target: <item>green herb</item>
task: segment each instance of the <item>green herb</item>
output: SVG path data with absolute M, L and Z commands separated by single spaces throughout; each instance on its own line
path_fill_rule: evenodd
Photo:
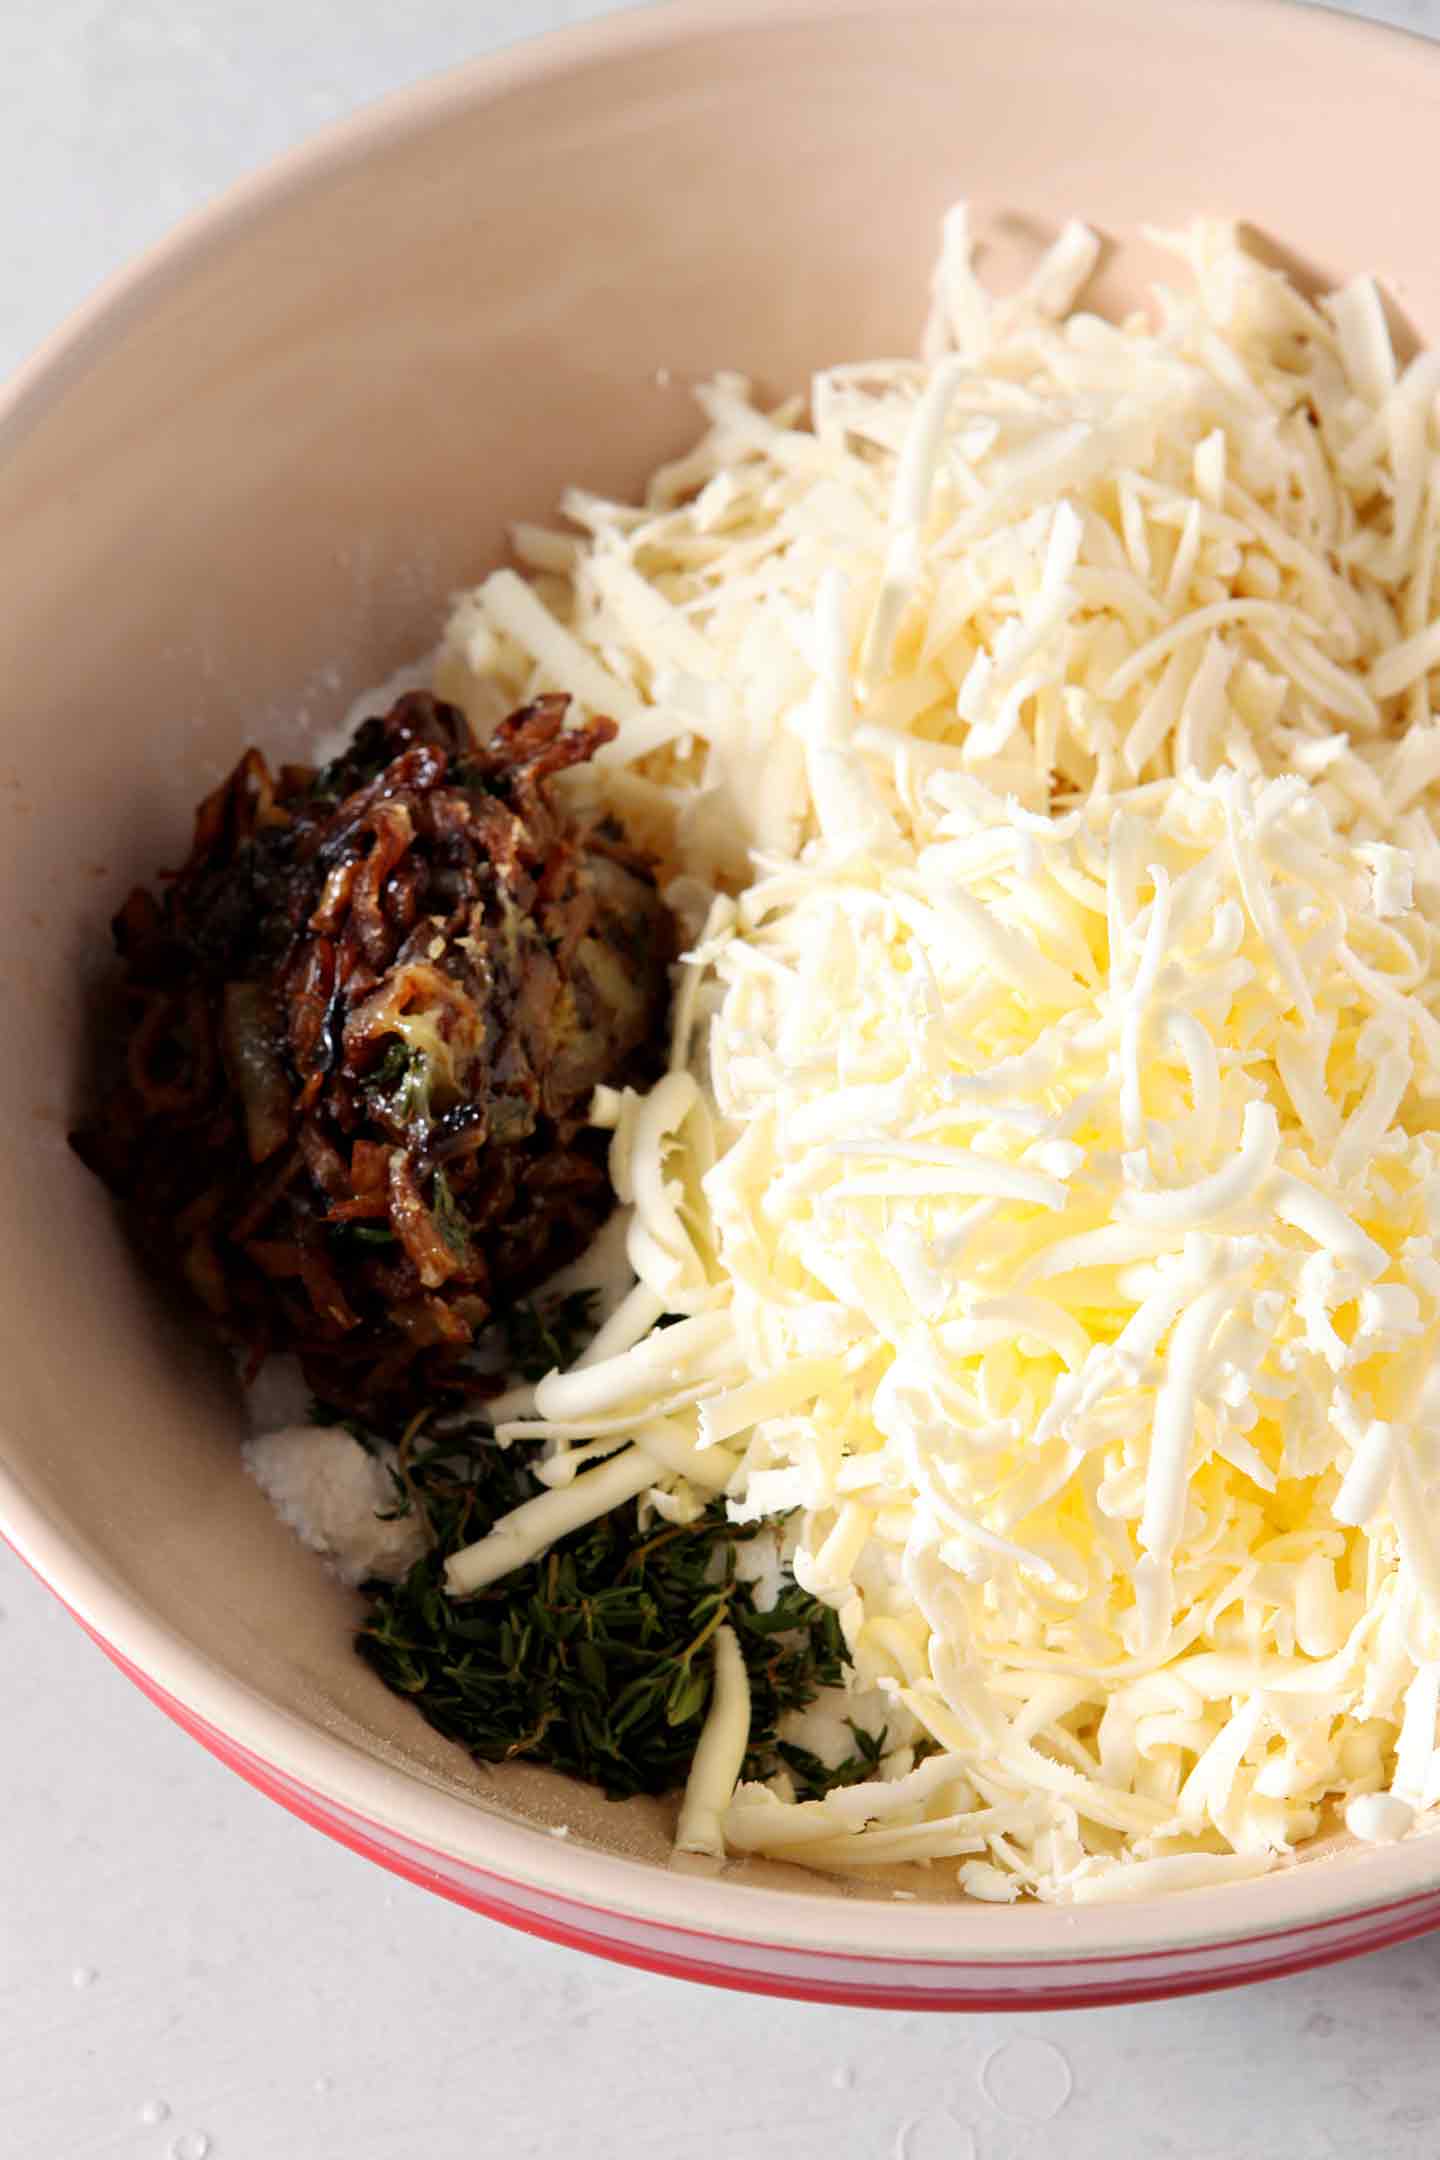
M 554 1369 L 569 1369 L 596 1331 L 593 1310 L 598 1293 L 593 1290 L 578 1290 L 556 1300 L 524 1300 L 510 1307 L 503 1320 L 509 1369 L 518 1377 L 534 1383 Z
M 399 1040 L 390 1043 L 380 1061 L 367 1076 L 366 1085 L 388 1116 L 403 1125 L 430 1121 L 432 1076 L 429 1059 L 422 1052 Z
M 641 1533 L 634 1502 L 561 1542 L 549 1555 L 473 1599 L 452 1600 L 443 1589 L 443 1555 L 483 1535 L 497 1517 L 538 1489 L 525 1464 L 482 1439 L 449 1436 L 402 1465 L 397 1474 L 407 1503 L 424 1515 L 435 1545 L 398 1586 L 371 1586 L 371 1613 L 357 1640 L 360 1652 L 388 1684 L 412 1698 L 432 1725 L 486 1762 L 526 1757 L 597 1783 L 612 1797 L 665 1792 L 684 1781 L 710 1696 L 710 1641 L 722 1621 L 734 1628 L 751 1682 L 752 1742 L 745 1775 L 768 1777 L 783 1759 L 774 1737 L 777 1720 L 841 1678 L 844 1648 L 835 1614 L 788 1581 L 771 1611 L 757 1610 L 750 1585 L 735 1580 L 735 1553 L 758 1529 L 729 1523 L 718 1503 L 694 1526 Z M 819 1790 L 827 1773 L 815 1763 L 809 1782 Z
M 314 1426 L 342 1428 L 371 1452 L 376 1452 L 383 1443 L 380 1437 L 367 1430 L 358 1420 L 319 1398 L 312 1396 L 307 1409 L 307 1422 Z
M 453 1255 L 462 1261 L 470 1257 L 471 1243 L 468 1226 L 445 1172 L 437 1168 L 432 1180 L 431 1213 L 442 1240 Z
M 337 1236 L 356 1244 L 374 1247 L 393 1247 L 398 1241 L 393 1230 L 380 1225 L 355 1221 L 343 1221 L 329 1225 L 331 1237 Z
M 887 1738 L 885 1728 L 877 1736 L 847 1720 L 855 1745 L 853 1753 L 837 1766 L 829 1766 L 812 1753 L 790 1742 L 781 1740 L 776 1742 L 776 1753 L 792 1778 L 798 1800 L 819 1799 L 830 1790 L 863 1782 L 877 1775 Z
M 400 1584 L 368 1584 L 369 1615 L 356 1640 L 361 1656 L 438 1730 L 485 1762 L 524 1758 L 582 1777 L 615 1798 L 667 1792 L 684 1783 L 710 1698 L 712 1636 L 723 1622 L 733 1627 L 749 1677 L 753 1726 L 743 1775 L 763 1779 L 784 1767 L 805 1799 L 874 1774 L 885 1743 L 853 1726 L 855 1752 L 835 1769 L 777 1735 L 778 1721 L 842 1679 L 845 1652 L 837 1615 L 785 1576 L 773 1606 L 759 1610 L 751 1584 L 737 1580 L 736 1556 L 763 1528 L 730 1523 L 718 1501 L 692 1526 L 640 1525 L 638 1503 L 630 1503 L 559 1542 L 546 1556 L 471 1599 L 453 1600 L 444 1589 L 444 1558 L 486 1534 L 496 1520 L 541 1490 L 532 1468 L 537 1449 L 498 1446 L 486 1424 L 438 1420 L 418 1443 L 423 1415 L 407 1427 L 395 1461 L 396 1514 L 419 1514 L 429 1534 L 429 1549 Z M 517 1303 L 502 1320 L 509 1370 L 530 1380 L 571 1364 L 593 1334 L 595 1292 L 579 1291 L 560 1299 Z
M 390 1093 L 401 1084 L 408 1072 L 413 1053 L 407 1044 L 397 1040 L 389 1043 L 381 1060 L 369 1076 L 369 1084 L 383 1093 Z

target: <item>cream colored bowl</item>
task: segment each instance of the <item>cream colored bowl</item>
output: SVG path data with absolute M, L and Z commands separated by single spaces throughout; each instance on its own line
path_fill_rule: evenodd
M 139 1278 L 105 1197 L 63 1141 L 87 1072 L 87 989 L 106 958 L 106 921 L 131 881 L 183 856 L 192 803 L 252 739 L 283 754 L 435 635 L 448 594 L 499 558 L 508 519 L 543 515 L 566 483 L 626 490 L 695 431 L 685 384 L 723 366 L 793 387 L 818 363 L 913 348 L 940 211 L 962 194 L 979 204 L 1011 272 L 1072 212 L 1112 236 L 1101 300 L 1133 300 L 1147 267 L 1138 229 L 1207 211 L 1241 215 L 1327 274 L 1377 269 L 1420 333 L 1440 337 L 1440 53 L 1320 14 L 1235 0 L 997 0 L 971 6 L 914 0 L 730 0 L 629 16 L 467 69 L 364 114 L 224 200 L 113 285 L 31 363 L 1 408 L 0 919 L 6 924 L 0 1280 L 8 1352 L 0 1453 L 0 1521 L 17 1548 L 146 1688 L 227 1759 L 309 1818 L 442 1891 L 527 1926 L 624 1957 L 741 1986 L 906 2005 L 1089 2001 L 1216 1984 L 1394 1939 L 1440 1921 L 1440 1841 L 1324 1854 L 1259 1883 L 1116 1908 L 1003 1910 L 840 1886 L 773 1867 L 695 1875 L 667 1869 L 664 1809 L 606 1802 L 543 1773 L 478 1771 L 383 1688 L 348 1648 L 355 1607 L 278 1523 L 239 1466 L 235 1391 L 195 1322 Z

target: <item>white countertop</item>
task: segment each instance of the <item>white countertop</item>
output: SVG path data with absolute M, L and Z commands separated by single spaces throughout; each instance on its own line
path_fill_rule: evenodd
M 300 1825 L 224 1771 L 129 1688 L 8 1553 L 0 1553 L 0 2160 L 652 2160 L 770 2152 L 810 2160 L 1321 2160 L 1340 2153 L 1431 2160 L 1440 2152 L 1440 1936 L 1326 1972 L 1177 2004 L 1028 2018 L 899 2016 L 728 1996 L 632 1972 L 519 1936 L 397 1881 Z M 12 365 L 101 277 L 218 189 L 327 120 L 390 88 L 525 33 L 604 11 L 575 0 L 54 0 L 44 9 L 9 0 L 0 108 L 0 372 Z M 1357 11 L 1440 34 L 1440 0 L 1392 0 Z

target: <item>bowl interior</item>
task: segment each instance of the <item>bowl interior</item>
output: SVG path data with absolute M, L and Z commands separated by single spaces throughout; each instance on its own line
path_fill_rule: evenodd
M 0 1307 L 9 1315 L 0 1517 L 65 1597 L 156 1678 L 271 1759 L 434 1843 L 493 1862 L 500 1822 L 571 1820 L 578 1845 L 629 1863 L 637 1903 L 665 1854 L 665 1809 L 606 1804 L 540 1772 L 479 1773 L 382 1688 L 347 1649 L 355 1604 L 287 1534 L 236 1463 L 241 1416 L 225 1366 L 137 1270 L 104 1195 L 67 1152 L 64 1132 L 85 1091 L 89 991 L 106 964 L 106 921 L 130 884 L 183 855 L 192 805 L 249 741 L 293 756 L 354 694 L 433 642 L 448 595 L 501 558 L 509 519 L 545 516 L 566 483 L 625 491 L 696 432 L 688 386 L 722 366 L 791 389 L 819 363 L 915 348 L 940 212 L 961 195 L 979 204 L 997 278 L 1014 278 L 1067 215 L 1082 214 L 1112 240 L 1095 295 L 1106 308 L 1136 304 L 1159 263 L 1140 231 L 1206 212 L 1247 218 L 1309 270 L 1376 269 L 1419 333 L 1440 334 L 1440 262 L 1418 161 L 1440 125 L 1440 60 L 1415 43 L 1244 0 L 1185 10 L 1091 0 L 1081 37 L 1065 0 L 1015 0 L 1008 6 L 790 3 L 649 13 L 533 48 L 392 102 L 228 200 L 110 292 L 29 369 L 0 419 L 0 532 L 8 599 L 1 621 L 0 886 L 11 1054 L 0 1061 L 0 1106 L 11 1142 L 0 1162 Z M 1436 1869 L 1413 1849 L 1319 1863 L 1341 1904 L 1424 1886 Z M 867 1896 L 777 1869 L 752 1878 L 812 1908 Z M 951 1920 L 1044 1945 L 1051 1919 L 985 1913 Z M 733 1875 L 692 1909 L 738 1931 L 750 1926 Z M 505 1854 L 539 1879 L 560 1863 L 549 1840 L 521 1837 Z M 1188 1897 L 1185 1925 L 1205 1928 L 1239 1892 Z M 922 1909 L 887 1907 L 890 1940 L 921 1939 Z

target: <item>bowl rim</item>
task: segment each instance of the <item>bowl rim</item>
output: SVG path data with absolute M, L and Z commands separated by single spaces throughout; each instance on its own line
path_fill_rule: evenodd
M 702 1940 L 914 1963 L 917 1977 L 957 1964 L 999 1970 L 1130 1958 L 1142 1994 L 1145 1965 L 1182 1950 L 1226 1951 L 1372 1914 L 1378 1920 L 1440 1888 L 1440 1845 L 1426 1836 L 1324 1862 L 1284 1866 L 1264 1878 L 1115 1905 L 1007 1908 L 835 1898 L 731 1883 L 600 1852 L 479 1808 L 407 1774 L 269 1701 L 153 1619 L 103 1567 L 72 1546 L 13 1468 L 0 1462 L 0 1533 L 112 1657 L 207 1746 L 206 1729 L 232 1743 L 226 1759 L 248 1776 L 237 1750 L 327 1807 L 532 1893 Z M 0 388 L 0 454 L 27 434 L 143 312 L 217 251 L 303 190 L 357 168 L 378 146 L 401 143 L 451 116 L 585 68 L 716 37 L 876 16 L 877 0 L 671 0 L 551 31 L 422 79 L 345 115 L 228 188 L 102 282 Z M 1358 55 L 1405 36 L 1418 63 L 1440 72 L 1440 47 L 1419 36 L 1291 0 L 1223 0 L 1228 30 L 1283 23 L 1313 49 L 1323 41 Z M 902 0 L 906 13 L 980 19 L 992 12 L 987 0 Z M 1145 0 L 1088 0 L 1090 15 L 1134 27 Z M 1201 14 L 1213 31 L 1222 0 L 1168 21 L 1167 35 L 1193 36 Z M 1009 0 L 1052 24 L 1066 0 Z
M 769 1971 L 731 1962 L 728 1952 L 756 1947 L 737 1937 L 697 1937 L 688 1931 L 668 1929 L 658 1943 L 631 1939 L 621 1932 L 599 1933 L 585 1923 L 598 1915 L 595 1906 L 548 1911 L 512 1901 L 504 1878 L 442 1875 L 432 1863 L 446 1856 L 386 1843 L 380 1827 L 344 1813 L 313 1791 L 240 1748 L 225 1734 L 191 1712 L 65 1607 L 98 1648 L 145 1697 L 225 1767 L 308 1826 L 405 1880 L 526 1934 L 625 1965 L 724 1989 L 862 2008 L 987 2011 L 1042 2011 L 1167 1999 L 1278 1978 L 1413 1940 L 1440 1921 L 1440 1892 L 1364 1911 L 1339 1935 L 1321 1923 L 1245 1943 L 1205 1945 L 1211 1953 L 1248 1952 L 1242 1963 L 1220 1969 L 1179 1966 L 1162 1955 L 1145 1958 L 1048 1960 L 1037 1987 L 1035 1961 L 1026 1958 L 1000 1968 L 846 1958 L 825 1953 L 802 1972 Z

